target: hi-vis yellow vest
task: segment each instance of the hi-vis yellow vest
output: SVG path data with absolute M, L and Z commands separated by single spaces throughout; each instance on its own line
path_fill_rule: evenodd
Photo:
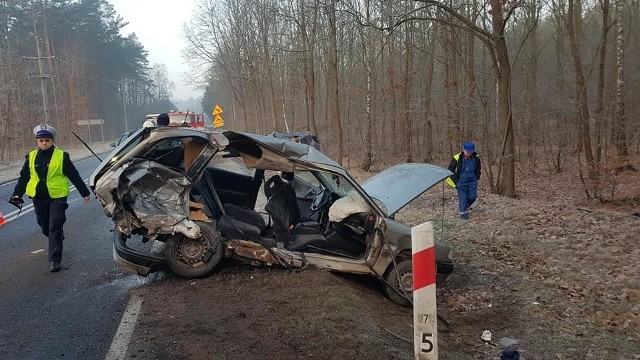
M 70 195 L 69 186 L 67 177 L 63 174 L 63 158 L 64 152 L 56 148 L 53 152 L 48 168 L 46 183 L 50 198 L 60 198 Z M 30 179 L 26 188 L 26 195 L 30 197 L 34 197 L 36 193 L 36 186 L 40 180 L 35 168 L 35 159 L 38 152 L 37 149 L 29 152 L 29 157 Z
M 450 187 L 455 188 L 456 188 L 456 184 L 453 181 L 451 177 L 448 177 L 446 180 L 447 183 Z M 455 158 L 456 163 L 459 162 L 460 153 L 453 155 L 454 160 Z

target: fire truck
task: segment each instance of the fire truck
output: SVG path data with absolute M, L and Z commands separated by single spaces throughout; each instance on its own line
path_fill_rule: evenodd
M 201 127 L 205 127 L 205 118 L 203 113 L 198 114 L 188 111 L 172 111 L 167 113 L 170 119 L 169 126 L 186 126 L 196 128 Z M 146 114 L 144 120 L 151 122 L 152 126 L 155 126 L 157 118 L 159 114 Z
M 168 113 L 170 120 L 169 126 L 187 126 L 195 128 L 201 127 L 205 127 L 205 118 L 203 113 L 197 114 L 189 111 L 185 112 L 181 111 L 173 111 Z

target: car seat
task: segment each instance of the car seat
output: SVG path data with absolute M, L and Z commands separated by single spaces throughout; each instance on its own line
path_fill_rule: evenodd
M 276 241 L 283 244 L 286 249 L 294 251 L 301 251 L 309 246 L 324 247 L 327 242 L 318 222 L 312 219 L 302 219 L 300 215 L 300 211 L 296 196 L 295 191 L 291 185 L 283 182 L 282 178 L 278 175 L 275 175 L 265 182 L 264 187 L 265 195 L 268 200 L 265 209 L 273 219 Z
M 254 210 L 228 203 L 224 205 L 224 213 L 218 221 L 218 228 L 222 234 L 226 237 L 234 239 L 239 239 L 251 241 L 258 243 L 268 248 L 275 247 L 277 242 L 272 238 L 268 237 L 262 235 L 266 228 L 266 225 L 262 216 Z

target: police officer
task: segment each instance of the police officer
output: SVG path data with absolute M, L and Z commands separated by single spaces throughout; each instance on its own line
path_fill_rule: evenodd
M 49 272 L 60 272 L 64 237 L 63 226 L 66 220 L 65 211 L 68 207 L 67 198 L 70 192 L 69 181 L 74 185 L 86 203 L 90 201 L 90 192 L 72 162 L 68 153 L 54 146 L 54 139 L 57 131 L 50 125 L 38 125 L 33 130 L 37 144 L 37 149 L 33 150 L 27 155 L 23 166 L 20 172 L 20 177 L 15 187 L 10 202 L 21 202 L 24 193 L 32 199 L 38 225 L 41 227 L 42 233 L 49 239 L 48 258 L 50 265 Z
M 467 141 L 463 145 L 461 153 L 454 154 L 448 168 L 454 175 L 447 179 L 448 184 L 456 188 L 458 194 L 460 215 L 461 219 L 465 220 L 469 219 L 469 209 L 475 201 L 477 197 L 477 188 L 481 173 L 481 162 L 477 152 L 475 150 L 475 143 Z

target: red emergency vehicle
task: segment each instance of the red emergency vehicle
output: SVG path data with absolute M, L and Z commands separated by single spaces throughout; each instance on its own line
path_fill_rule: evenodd
M 198 114 L 191 112 L 173 111 L 168 113 L 170 119 L 169 126 L 187 126 L 195 128 L 201 127 L 205 127 L 205 118 L 203 113 Z

